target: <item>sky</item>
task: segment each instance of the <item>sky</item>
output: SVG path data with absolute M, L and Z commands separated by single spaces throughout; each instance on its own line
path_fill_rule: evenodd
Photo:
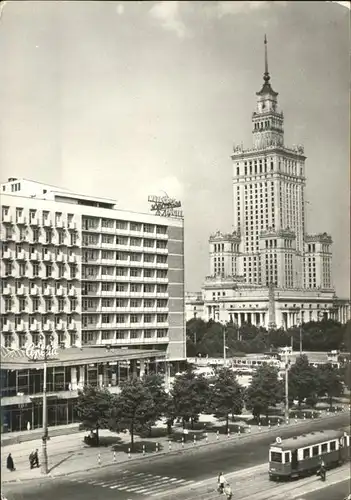
M 186 291 L 198 291 L 209 272 L 208 239 L 213 231 L 232 231 L 232 166 L 230 156 L 234 144 L 252 145 L 251 116 L 256 104 L 256 92 L 261 89 L 264 66 L 263 34 L 267 34 L 269 67 L 271 82 L 285 116 L 285 145 L 305 144 L 307 178 L 307 224 L 309 233 L 327 232 L 332 234 L 334 245 L 333 271 L 337 294 L 349 297 L 349 148 L 349 10 L 335 2 L 261 1 L 192 2 L 164 1 L 157 2 L 9 1 L 3 6 L 0 22 L 0 169 L 2 183 L 9 177 L 24 177 L 93 195 L 116 199 L 120 208 L 148 212 L 147 196 L 167 194 L 181 200 L 185 219 Z

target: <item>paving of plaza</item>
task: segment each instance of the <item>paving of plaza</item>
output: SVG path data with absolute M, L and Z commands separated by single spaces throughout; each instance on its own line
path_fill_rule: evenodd
M 290 484 L 284 485 L 268 482 L 267 467 L 267 450 L 269 445 L 276 436 L 288 437 L 313 430 L 335 428 L 348 425 L 350 417 L 346 412 L 335 416 L 274 429 L 268 432 L 258 431 L 249 436 L 225 440 L 202 446 L 188 444 L 187 449 L 168 452 L 158 456 L 154 454 L 151 460 L 146 457 L 135 460 L 127 458 L 127 462 L 112 464 L 106 467 L 102 465 L 97 469 L 95 464 L 90 464 L 86 457 L 82 457 L 83 462 L 79 472 L 65 477 L 56 476 L 50 479 L 40 478 L 39 472 L 36 481 L 4 484 L 3 489 L 9 500 L 35 499 L 39 500 L 50 497 L 56 500 L 69 498 L 91 500 L 102 498 L 107 499 L 136 500 L 155 497 L 164 500 L 193 500 L 197 499 L 210 500 L 218 497 L 216 490 L 216 475 L 222 470 L 235 489 L 235 498 L 244 499 L 254 498 L 258 500 L 292 498 L 299 498 L 289 495 L 296 493 L 303 494 L 325 485 L 313 477 L 298 481 L 299 488 Z M 333 479 L 339 482 L 346 479 L 349 470 L 345 466 L 328 473 L 328 484 Z M 73 461 L 70 468 L 66 469 L 66 474 L 77 469 Z M 95 469 L 87 471 L 93 465 Z

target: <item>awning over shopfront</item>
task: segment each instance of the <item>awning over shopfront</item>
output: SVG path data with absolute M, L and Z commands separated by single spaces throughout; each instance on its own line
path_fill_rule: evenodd
M 154 360 L 166 359 L 166 352 L 159 350 L 124 349 L 112 347 L 110 348 L 91 348 L 87 347 L 79 348 L 71 347 L 73 348 L 61 349 L 57 349 L 57 357 L 54 359 L 50 359 L 46 362 L 48 367 L 60 367 L 84 365 L 95 363 L 114 363 L 118 361 L 122 361 L 146 359 Z M 32 368 L 34 367 L 39 368 L 43 367 L 43 360 L 34 361 L 29 359 L 26 355 L 26 351 L 21 349 L 14 349 L 1 347 L 1 361 L 0 368 L 3 370 L 18 370 Z

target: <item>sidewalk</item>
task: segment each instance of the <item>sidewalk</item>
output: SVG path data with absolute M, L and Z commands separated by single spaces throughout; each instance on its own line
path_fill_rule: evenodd
M 49 477 L 57 477 L 89 470 L 110 465 L 116 465 L 133 460 L 147 460 L 160 454 L 179 453 L 193 451 L 201 447 L 214 445 L 238 439 L 245 439 L 252 435 L 269 432 L 277 432 L 279 426 L 263 427 L 256 425 L 247 426 L 243 420 L 230 423 L 231 430 L 229 435 L 224 435 L 223 422 L 219 422 L 211 416 L 200 416 L 199 429 L 189 431 L 186 442 L 182 444 L 182 428 L 178 425 L 174 426 L 172 435 L 168 437 L 165 432 L 165 428 L 162 422 L 153 430 L 153 436 L 149 438 L 135 437 L 135 443 L 134 452 L 130 452 L 130 437 L 128 433 L 122 434 L 116 434 L 106 430 L 100 432 L 100 447 L 91 447 L 84 444 L 83 439 L 88 434 L 85 430 L 68 436 L 60 436 L 52 437 L 48 442 L 49 470 Z M 2 482 L 24 481 L 32 479 L 43 478 L 40 469 L 29 469 L 29 453 L 37 448 L 41 455 L 42 439 L 15 444 L 1 449 L 1 466 Z M 11 452 L 16 470 L 11 472 L 6 469 L 6 459 L 9 452 Z M 292 420 L 288 427 L 306 423 L 306 420 Z M 317 419 L 328 418 L 328 415 Z M 237 418 L 245 418 L 245 414 Z M 287 427 L 285 423 L 279 427 Z

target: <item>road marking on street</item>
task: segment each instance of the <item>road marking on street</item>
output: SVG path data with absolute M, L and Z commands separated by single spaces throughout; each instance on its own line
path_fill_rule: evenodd
M 122 491 L 150 496 L 157 496 L 172 491 L 178 487 L 194 485 L 194 481 L 181 478 L 166 476 L 156 475 L 141 472 L 139 473 L 127 473 L 124 470 L 124 474 L 119 476 L 118 478 L 101 480 L 89 480 L 89 478 L 76 480 L 74 481 L 81 484 L 84 483 L 90 486 L 96 487 L 107 488 L 118 491 Z

